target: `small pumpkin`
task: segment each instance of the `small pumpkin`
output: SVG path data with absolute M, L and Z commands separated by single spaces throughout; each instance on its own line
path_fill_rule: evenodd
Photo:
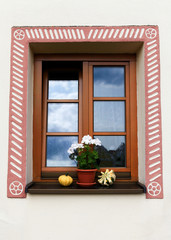
M 70 186 L 72 184 L 73 180 L 73 178 L 67 174 L 65 175 L 61 175 L 58 179 L 59 183 L 63 186 Z

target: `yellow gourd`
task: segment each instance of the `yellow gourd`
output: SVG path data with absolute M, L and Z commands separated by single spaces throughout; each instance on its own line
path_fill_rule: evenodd
M 68 186 L 72 184 L 73 180 L 74 179 L 70 176 L 66 174 L 67 175 L 61 175 L 58 179 L 59 183 L 63 186 Z

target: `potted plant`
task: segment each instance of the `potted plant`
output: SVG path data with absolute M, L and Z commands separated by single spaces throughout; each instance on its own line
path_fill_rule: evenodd
M 96 146 L 101 146 L 101 142 L 98 138 L 94 139 L 92 139 L 92 137 L 88 135 L 87 135 L 83 137 L 81 143 L 77 144 L 72 144 L 70 148 L 68 149 L 69 157 L 77 162 L 77 167 L 78 167 L 77 171 L 78 177 L 78 184 L 84 186 L 89 186 L 95 184 L 95 182 L 94 181 L 96 172 L 99 167 L 98 162 L 98 153 L 95 149 Z

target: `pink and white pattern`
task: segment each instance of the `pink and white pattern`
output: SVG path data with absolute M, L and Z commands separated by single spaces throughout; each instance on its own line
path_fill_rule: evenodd
M 25 37 L 25 32 L 19 29 L 14 31 L 12 42 L 11 53 L 11 77 L 10 100 L 9 127 L 9 151 L 8 174 L 8 184 L 9 188 L 8 195 L 10 197 L 14 196 L 17 197 L 24 197 L 25 195 L 24 188 L 26 180 L 26 167 L 25 169 L 26 163 L 26 114 L 27 109 L 26 104 L 27 96 L 26 91 L 27 93 L 27 52 L 25 44 L 23 40 Z M 18 191 L 14 191 L 17 182 L 20 187 Z M 14 189 L 11 188 L 14 187 Z
M 146 110 L 146 176 L 147 198 L 163 198 L 162 169 L 162 146 L 161 123 L 160 85 L 160 66 L 159 43 L 159 35 L 157 26 L 124 26 L 120 27 L 34 27 L 12 28 L 11 57 L 11 76 L 9 122 L 9 149 L 8 172 L 8 197 L 16 198 L 17 197 L 22 198 L 26 196 L 24 189 L 26 185 L 26 149 L 27 103 L 27 72 L 28 64 L 27 60 L 29 43 L 34 42 L 99 42 L 122 42 L 139 41 L 144 42 L 145 48 L 145 88 Z

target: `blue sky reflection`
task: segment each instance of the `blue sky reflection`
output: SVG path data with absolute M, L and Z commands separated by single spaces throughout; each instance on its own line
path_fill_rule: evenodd
M 125 79 L 124 81 L 125 76 L 124 67 L 120 66 L 104 66 L 100 67 L 94 67 L 94 97 L 124 97 L 125 95 Z
M 46 166 L 49 167 L 72 167 L 76 166 L 76 162 L 75 161 L 70 159 L 69 156 L 69 154 L 67 152 L 68 148 L 70 147 L 72 143 L 78 143 L 78 137 L 74 136 L 48 136 L 47 139 L 47 147 Z
M 78 99 L 78 80 L 49 80 L 48 97 L 48 99 Z

